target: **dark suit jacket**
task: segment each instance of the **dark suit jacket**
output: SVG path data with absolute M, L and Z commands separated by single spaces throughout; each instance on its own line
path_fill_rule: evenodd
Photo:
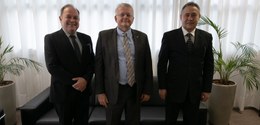
M 45 36 L 45 57 L 46 65 L 48 70 L 51 75 L 51 84 L 50 99 L 52 102 L 56 102 L 60 103 L 64 101 L 64 99 L 68 96 L 68 92 L 76 95 L 80 95 L 84 97 L 88 97 L 90 90 L 90 84 L 88 84 L 86 90 L 82 92 L 77 91 L 71 86 L 76 82 L 71 79 L 74 77 L 82 77 L 86 79 L 88 83 L 90 83 L 94 72 L 94 55 L 92 47 L 92 42 L 90 36 L 82 33 L 77 32 L 77 35 L 82 45 L 82 58 L 80 63 L 78 60 L 76 54 L 71 44 L 69 39 L 64 32 L 61 28 L 61 30 Z
M 101 31 L 98 38 L 97 42 L 96 51 L 96 68 L 95 66 L 96 72 L 96 94 L 105 93 L 109 99 L 109 103 L 114 104 L 116 103 L 118 95 L 119 75 L 119 64 L 118 60 L 117 39 L 117 29 L 111 29 L 109 30 Z M 142 92 L 149 94 L 152 90 L 152 65 L 150 49 L 148 41 L 147 35 L 141 32 L 136 30 L 132 30 L 133 38 L 135 49 L 135 76 L 137 87 L 137 94 L 139 97 Z
M 186 98 L 188 92 L 191 102 L 197 101 L 196 102 L 200 99 L 201 92 L 211 92 L 212 83 L 214 67 L 214 62 L 212 48 L 212 35 L 206 32 L 196 28 L 194 44 L 195 48 L 190 54 L 187 50 L 185 41 L 183 33 L 181 28 L 174 30 L 164 33 L 163 40 L 162 38 L 162 43 L 159 55 L 158 68 L 158 77 L 159 85 L 160 89 L 167 89 L 167 98 L 173 101 L 178 102 L 183 102 Z

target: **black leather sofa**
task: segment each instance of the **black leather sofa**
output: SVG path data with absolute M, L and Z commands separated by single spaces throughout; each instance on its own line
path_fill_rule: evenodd
M 0 106 L 0 125 L 5 125 L 5 115 L 4 111 Z
M 42 92 L 36 96 L 20 108 L 21 114 L 22 125 L 58 125 L 58 118 L 53 106 L 49 101 L 49 87 Z M 158 92 L 158 86 L 157 79 L 158 78 L 154 77 L 154 90 L 152 95 L 150 101 L 143 103 L 141 107 L 141 117 L 140 121 L 141 125 L 164 125 L 165 118 L 165 114 L 164 103 L 159 97 Z M 105 125 L 105 110 L 103 107 L 99 106 L 93 95 L 90 101 L 91 103 L 90 112 L 89 125 Z M 201 103 L 200 108 L 200 125 L 206 125 L 207 119 L 207 108 L 205 104 Z M 181 125 L 182 123 L 182 117 L 181 112 L 178 118 L 178 124 Z M 121 119 L 123 125 L 124 121 L 124 114 Z

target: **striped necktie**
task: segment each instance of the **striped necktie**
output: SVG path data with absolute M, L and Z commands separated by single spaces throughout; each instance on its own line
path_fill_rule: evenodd
M 135 81 L 134 66 L 133 61 L 131 55 L 131 51 L 128 41 L 127 34 L 125 33 L 123 33 L 123 46 L 125 54 L 126 61 L 127 67 L 127 73 L 128 83 L 130 86 L 134 86 L 133 85 Z
M 186 42 L 187 49 L 190 53 L 193 49 L 194 47 L 191 37 L 192 37 L 192 34 L 191 33 L 187 33 L 186 35 L 188 38 L 188 40 Z

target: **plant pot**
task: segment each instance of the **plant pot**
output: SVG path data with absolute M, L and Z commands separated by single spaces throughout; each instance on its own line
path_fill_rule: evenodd
M 233 107 L 235 96 L 237 84 L 235 83 L 232 85 L 222 85 L 213 83 L 212 88 L 211 94 L 209 100 L 209 123 L 212 125 L 229 125 L 230 118 Z
M 1 86 L 0 87 L 0 105 L 3 109 L 6 115 L 5 118 L 5 125 L 15 125 L 16 123 L 16 98 L 15 85 L 13 81 L 12 83 L 7 85 Z

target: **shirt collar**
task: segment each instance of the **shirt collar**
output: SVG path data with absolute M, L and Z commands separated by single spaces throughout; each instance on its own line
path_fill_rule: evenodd
M 196 27 L 193 31 L 189 32 L 185 29 L 182 27 L 183 35 L 186 36 L 188 34 L 186 33 L 191 33 L 193 37 L 194 35 L 195 37 L 195 33 Z
M 62 29 L 65 33 L 67 37 L 71 37 L 69 36 L 72 35 L 67 32 L 62 28 Z M 77 34 L 76 31 L 73 35 L 77 38 Z
M 125 32 L 124 32 L 117 27 L 117 34 L 121 36 L 123 36 L 124 33 L 128 34 L 127 35 L 127 36 L 131 36 L 131 29 L 130 29 Z

